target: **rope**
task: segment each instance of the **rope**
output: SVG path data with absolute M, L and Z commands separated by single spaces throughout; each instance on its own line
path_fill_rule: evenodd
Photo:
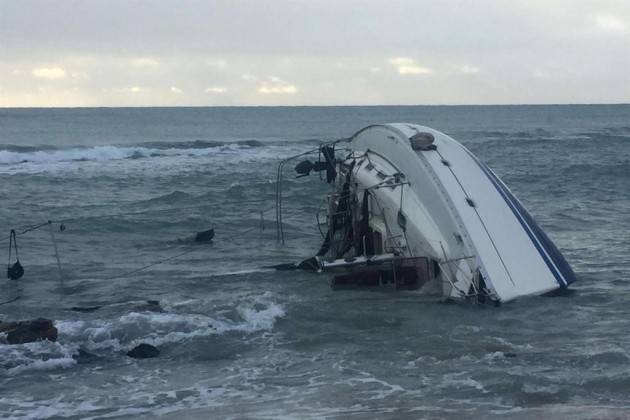
M 188 210 L 204 208 L 213 206 L 213 204 L 205 204 L 193 206 L 175 207 L 161 209 L 145 210 L 134 211 L 104 214 L 99 215 L 78 217 L 55 220 L 52 222 L 60 223 L 64 223 L 76 220 L 85 219 L 112 218 L 119 216 L 124 216 L 145 214 Z M 258 199 L 254 200 L 250 200 L 230 201 L 229 203 L 233 205 L 262 203 L 268 201 L 268 199 Z
M 22 227 L 18 234 L 15 229 L 11 230 L 9 235 L 1 240 L 9 239 L 9 257 L 8 266 L 10 267 L 12 252 L 12 245 L 15 246 L 16 259 L 19 258 L 16 237 L 49 225 L 51 238 L 53 243 L 60 280 L 61 282 L 63 278 L 57 245 L 52 226 L 53 223 L 60 223 L 63 231 L 63 223 L 81 218 L 68 218 L 56 221 L 50 220 L 43 223 L 29 225 Z M 112 277 L 100 279 L 101 280 L 114 280 L 128 277 L 132 275 L 150 268 L 176 259 L 185 255 L 199 251 L 203 248 L 193 248 L 177 254 L 151 263 L 141 267 Z M 209 207 L 209 203 L 199 206 L 192 206 L 175 208 L 151 210 L 135 212 L 129 212 L 95 216 L 90 216 L 85 218 L 97 218 L 112 217 L 126 215 L 151 213 L 151 212 L 174 211 L 197 208 Z M 232 241 L 253 231 L 259 229 L 264 230 L 264 214 L 278 206 L 274 206 L 258 211 L 260 218 L 260 225 L 231 235 L 227 240 Z M 5 301 L 1 301 L 0 305 L 10 304 L 22 298 L 21 290 L 18 290 L 18 295 Z M 234 204 L 261 203 L 267 200 L 261 199 L 257 200 L 243 200 L 236 202 L 230 202 Z
M 189 254 L 196 251 L 199 251 L 199 249 L 191 249 L 181 253 L 149 264 L 139 268 L 113 277 L 107 278 L 107 280 L 113 280 L 123 278 L 139 272 L 151 267 L 162 264 L 169 261 L 173 260 L 184 255 Z
M 49 223 L 49 231 L 55 254 L 57 264 L 59 279 L 60 283 L 61 281 L 62 283 L 63 279 L 61 264 L 56 241 L 53 230 L 52 223 Z
M 24 226 L 20 232 L 16 232 L 15 229 L 12 229 L 10 235 L 1 239 L 3 241 L 7 239 L 11 239 L 12 235 L 20 236 L 32 231 L 36 230 L 51 223 L 52 223 L 52 221 L 48 221 L 46 222 L 34 225 L 29 225 L 25 227 Z
M 21 294 L 13 298 L 6 301 L 0 302 L 0 305 L 3 305 L 8 304 L 14 302 L 18 300 L 22 297 Z
M 158 260 L 144 266 L 116 276 L 103 279 L 101 280 L 114 280 L 128 277 L 132 275 L 150 268 L 173 260 L 183 256 L 189 254 L 202 250 L 204 248 L 193 248 L 169 257 L 164 259 Z M 234 235 L 230 238 L 224 238 L 231 242 L 238 237 L 260 228 L 261 227 L 257 226 L 243 231 L 238 233 L 238 235 Z
M 8 267 L 9 267 L 11 263 L 12 249 L 14 246 L 15 248 L 16 259 L 19 260 L 19 256 L 18 247 L 16 239 L 16 235 L 15 230 L 12 229 L 10 232 L 9 238 L 9 242 L 8 263 Z
M 279 162 L 277 170 L 276 195 L 276 227 L 277 241 L 284 245 L 284 232 L 282 220 L 282 185 L 284 165 L 289 162 L 298 158 L 314 153 L 321 153 L 322 147 L 334 145 L 338 143 L 352 140 L 348 138 L 343 138 L 332 141 L 322 143 L 316 148 L 304 152 L 284 159 Z
M 203 208 L 212 206 L 212 204 L 202 204 L 202 205 L 178 207 L 174 207 L 162 209 L 145 210 L 126 212 L 113 213 L 88 216 L 81 216 L 59 219 L 53 219 L 42 223 L 24 226 L 15 230 L 17 236 L 20 236 L 50 224 L 55 223 L 61 224 L 73 221 L 85 219 L 113 218 L 119 216 L 124 216 L 154 213 L 189 210 Z M 257 199 L 251 200 L 230 201 L 229 203 L 234 205 L 263 203 L 270 200 L 266 199 Z M 11 235 L 1 238 L 0 241 L 9 240 Z M 270 207 L 263 212 L 267 212 L 275 207 Z

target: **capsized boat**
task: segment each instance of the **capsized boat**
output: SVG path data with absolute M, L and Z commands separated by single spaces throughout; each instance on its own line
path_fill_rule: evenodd
M 335 274 L 333 285 L 390 285 L 396 288 L 416 289 L 450 299 L 480 302 L 505 302 L 528 295 L 539 295 L 565 288 L 575 281 L 575 274 L 561 253 L 519 201 L 493 171 L 456 140 L 434 129 L 414 124 L 395 123 L 367 126 L 352 136 L 323 146 L 319 150 L 320 159 L 314 163 L 307 160 L 299 163 L 295 169 L 301 177 L 313 171 L 326 171 L 326 181 L 334 187 L 327 199 L 318 220 L 324 241 L 316 256 L 301 263 L 298 267 Z M 282 236 L 280 191 L 279 232 Z M 336 158 L 340 151 L 344 157 Z

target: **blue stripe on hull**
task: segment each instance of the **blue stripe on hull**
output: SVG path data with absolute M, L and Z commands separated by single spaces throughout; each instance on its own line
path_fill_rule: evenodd
M 538 225 L 533 218 L 522 205 L 488 167 L 471 154 L 474 159 L 504 199 L 520 223 L 558 283 L 562 288 L 576 281 L 575 275 L 573 271 L 566 260 L 555 245 L 551 240 Z

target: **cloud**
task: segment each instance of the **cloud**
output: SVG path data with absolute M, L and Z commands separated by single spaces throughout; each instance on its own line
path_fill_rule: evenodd
M 204 62 L 206 66 L 213 67 L 213 68 L 222 69 L 226 67 L 227 66 L 227 62 L 225 60 L 221 59 L 206 59 Z
M 398 73 L 404 75 L 413 75 L 428 74 L 432 73 L 431 69 L 424 67 L 420 66 L 416 63 L 414 59 L 407 57 L 399 57 L 388 60 L 390 64 L 394 65 L 397 69 Z
M 116 91 L 124 93 L 130 93 L 135 94 L 141 92 L 145 90 L 141 87 L 139 86 L 129 86 L 131 87 L 126 87 L 118 89 L 116 89 Z
M 221 94 L 227 92 L 227 88 L 223 87 L 209 87 L 204 90 L 205 93 Z
M 175 94 L 180 94 L 184 92 L 179 88 L 172 86 L 174 87 L 170 87 L 170 91 Z
M 35 78 L 51 80 L 57 80 L 66 78 L 66 73 L 64 69 L 60 67 L 39 67 L 41 68 L 36 68 L 32 70 L 32 74 Z
M 459 69 L 462 73 L 467 74 L 478 74 L 480 71 L 479 67 L 468 65 L 464 65 L 459 68 Z
M 255 76 L 250 74 L 242 74 L 241 77 L 243 80 L 248 81 L 255 81 L 259 79 Z
M 154 68 L 159 67 L 160 63 L 155 59 L 148 57 L 141 57 L 133 59 L 130 62 L 131 66 L 137 68 Z
M 541 81 L 548 80 L 552 80 L 554 77 L 554 73 L 551 72 L 547 70 L 537 69 L 532 72 L 532 76 L 536 79 L 543 80 Z
M 277 77 L 269 77 L 266 81 L 262 82 L 258 87 L 257 92 L 263 94 L 282 94 L 291 95 L 295 94 L 299 91 L 296 86 Z
M 81 80 L 87 80 L 89 79 L 89 75 L 87 73 L 83 72 L 73 72 L 69 74 L 72 79 Z
M 627 28 L 626 23 L 622 20 L 615 16 L 610 14 L 600 14 L 595 17 L 595 23 L 598 28 L 606 32 L 615 33 L 625 33 Z
M 568 80 L 576 78 L 578 76 L 576 72 L 570 69 L 565 68 L 557 66 L 546 66 L 548 67 L 537 68 L 531 73 L 532 77 L 541 81 L 547 81 Z

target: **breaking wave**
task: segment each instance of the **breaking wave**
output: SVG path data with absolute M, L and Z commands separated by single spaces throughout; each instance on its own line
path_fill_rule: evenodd
M 195 144 L 172 144 L 161 143 L 158 147 L 134 146 L 98 146 L 89 148 L 77 147 L 64 149 L 38 148 L 25 147 L 18 150 L 14 148 L 6 148 L 0 149 L 0 165 L 12 165 L 24 163 L 33 163 L 38 164 L 81 161 L 106 161 L 128 159 L 136 159 L 160 157 L 187 156 L 202 156 L 215 154 L 223 152 L 237 152 L 261 146 L 260 142 L 210 143 L 204 142 L 204 144 L 194 142 Z
M 80 350 L 100 356 L 104 356 L 127 351 L 141 343 L 146 343 L 158 346 L 177 343 L 229 332 L 238 332 L 245 334 L 272 330 L 277 319 L 284 317 L 285 312 L 282 306 L 269 300 L 268 293 L 248 300 L 238 305 L 235 309 L 236 316 L 232 318 L 194 314 L 160 313 L 148 312 L 131 312 L 110 320 L 68 320 L 55 322 L 59 334 L 57 342 L 44 341 L 15 345 L 0 345 L 0 371 L 10 376 L 27 372 L 67 368 L 75 365 Z
M 174 142 L 145 142 L 138 145 L 140 146 L 158 149 L 162 150 L 167 149 L 201 149 L 214 148 L 232 145 L 247 147 L 261 147 L 267 144 L 257 140 L 247 140 L 231 142 L 196 140 L 194 141 Z

